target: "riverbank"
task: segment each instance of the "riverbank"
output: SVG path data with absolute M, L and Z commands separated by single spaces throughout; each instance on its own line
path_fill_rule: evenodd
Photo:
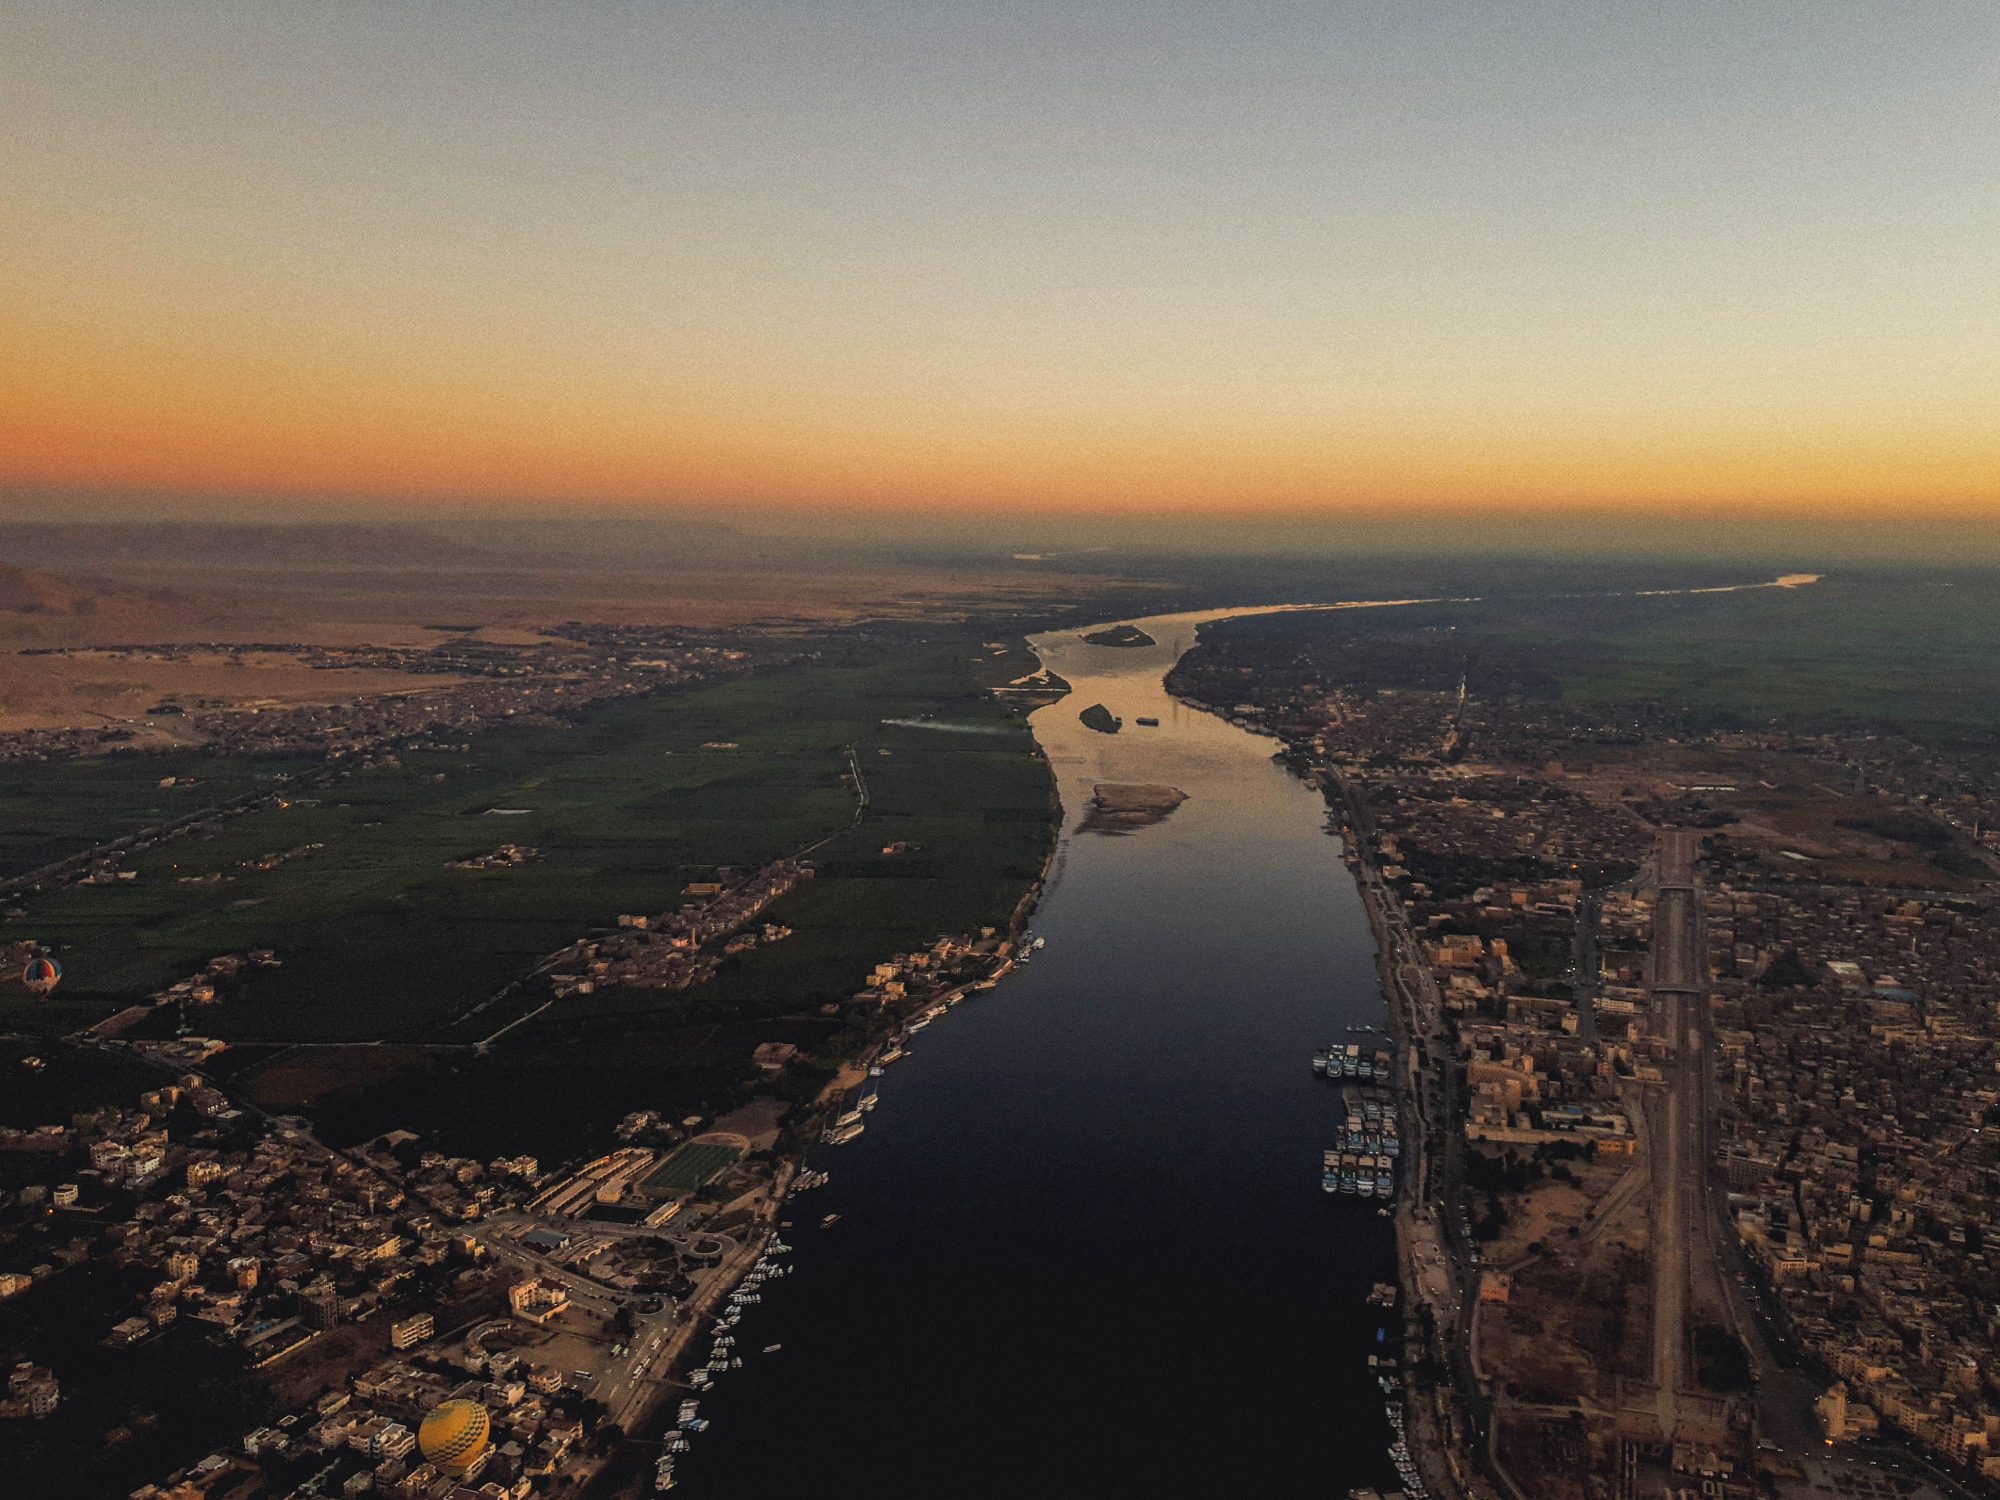
M 1048 773 L 1044 845 L 1037 870 L 1011 908 L 997 946 L 990 953 L 977 952 L 993 929 L 942 938 L 898 984 L 901 994 L 880 993 L 868 1038 L 843 1059 L 834 1077 L 791 1123 L 792 1142 L 775 1161 L 772 1187 L 750 1223 L 732 1228 L 738 1247 L 706 1280 L 686 1307 L 658 1361 L 659 1379 L 635 1393 L 621 1424 L 631 1446 L 647 1456 L 641 1475 L 629 1454 L 616 1468 L 615 1487 L 593 1493 L 635 1498 L 653 1492 L 651 1460 L 667 1437 L 673 1408 L 667 1398 L 708 1397 L 709 1391 L 695 1392 L 686 1379 L 700 1336 L 714 1331 L 717 1319 L 781 1230 L 798 1228 L 787 1215 L 798 1198 L 792 1186 L 811 1169 L 822 1174 L 830 1163 L 826 1131 L 848 1101 L 907 1046 L 914 1034 L 972 995 L 995 988 L 1025 961 L 1027 930 L 1059 859 L 1064 815 L 1057 779 Z M 1035 706 L 1057 701 L 1070 691 L 1063 679 L 1038 671 Z M 950 984 L 929 982 L 936 969 L 931 961 L 940 946 L 960 953 Z M 999 703 L 1010 703 L 1005 685 L 988 688 Z M 1047 757 L 1036 743 L 1034 756 L 1046 769 Z M 904 962 L 914 955 L 899 955 L 889 961 Z
M 1362 831 L 1372 826 L 1365 794 L 1326 766 L 1320 785 L 1343 842 L 1343 860 L 1354 880 L 1375 944 L 1377 974 L 1404 1085 L 1399 1091 L 1404 1139 L 1412 1145 L 1394 1217 L 1406 1348 L 1421 1352 L 1424 1364 L 1435 1372 L 1461 1368 L 1460 1347 L 1469 1297 L 1465 1274 L 1455 1265 L 1439 1211 L 1436 1152 L 1453 1128 L 1444 1072 L 1454 1061 L 1436 1050 L 1433 1039 L 1442 1036 L 1441 1007 L 1418 940 L 1399 903 L 1387 887 Z M 1451 1380 L 1418 1380 L 1410 1361 L 1405 1364 L 1406 1445 L 1427 1489 L 1436 1500 L 1500 1500 L 1492 1484 L 1468 1463 L 1467 1420 Z M 1427 1079 L 1426 1059 L 1438 1082 Z

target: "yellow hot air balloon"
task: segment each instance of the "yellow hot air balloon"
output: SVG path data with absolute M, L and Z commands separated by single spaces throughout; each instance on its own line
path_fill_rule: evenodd
M 424 1417 L 417 1435 L 418 1446 L 424 1457 L 447 1474 L 460 1475 L 468 1472 L 489 1447 L 490 1425 L 486 1410 L 475 1401 L 455 1399 L 443 1402 Z

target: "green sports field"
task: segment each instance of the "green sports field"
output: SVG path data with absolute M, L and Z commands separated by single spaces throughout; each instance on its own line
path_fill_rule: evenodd
M 640 1184 L 640 1191 L 649 1195 L 664 1196 L 698 1190 L 737 1161 L 742 1154 L 739 1148 L 727 1145 L 689 1143 L 679 1147 L 654 1169 Z

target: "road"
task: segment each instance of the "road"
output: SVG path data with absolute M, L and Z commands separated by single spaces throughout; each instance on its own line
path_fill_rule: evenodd
M 1574 921 L 1570 983 L 1578 1022 L 1577 1034 L 1580 1040 L 1594 1044 L 1598 1038 L 1595 1004 L 1601 985 L 1601 962 L 1597 938 L 1602 898 L 1598 892 L 1586 891 L 1579 896 Z
M 1653 1376 L 1662 1439 L 1671 1441 L 1682 1424 L 1682 1393 L 1693 1386 L 1687 1366 L 1689 1339 L 1686 1314 L 1695 1252 L 1712 1253 L 1704 1190 L 1710 1115 L 1708 1072 L 1707 957 L 1701 896 L 1694 869 L 1699 837 L 1693 830 L 1663 830 L 1659 840 L 1648 973 L 1656 1032 L 1663 1044 L 1664 1097 L 1655 1105 L 1653 1226 L 1655 1259 Z

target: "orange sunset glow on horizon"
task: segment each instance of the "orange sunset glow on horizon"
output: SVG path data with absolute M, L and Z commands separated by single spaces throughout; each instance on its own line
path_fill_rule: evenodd
M 1196 7 L 878 7 L 841 17 L 824 7 L 129 8 L 83 4 L 7 18 L 0 101 L 11 141 L 0 213 L 0 489 L 480 499 L 521 505 L 716 502 L 873 513 L 1332 515 L 1406 510 L 1644 512 L 1683 506 L 1765 513 L 2000 522 L 2000 205 L 1978 162 L 1995 137 L 2000 18 L 1980 7 L 1904 9 L 1254 6 L 1229 19 Z

